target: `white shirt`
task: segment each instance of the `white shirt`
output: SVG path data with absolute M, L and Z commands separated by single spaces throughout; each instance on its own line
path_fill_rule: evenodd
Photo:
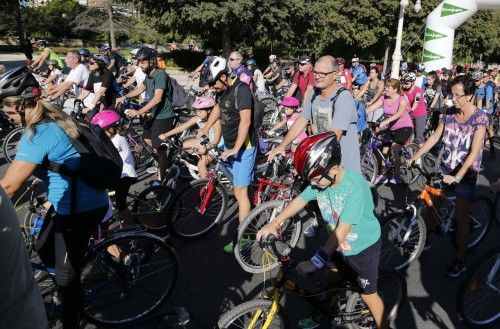
M 265 81 L 263 74 L 259 69 L 255 69 L 254 73 L 253 71 L 253 76 L 256 87 L 257 88 L 256 93 L 264 93 L 266 92 Z
M 142 70 L 141 68 L 137 66 L 133 76 L 135 77 L 135 79 L 137 86 L 143 85 L 142 84 L 146 77 L 146 75 Z M 140 95 L 142 100 L 145 100 L 146 94 L 146 92 L 144 92 Z
M 422 74 L 421 76 L 417 76 L 415 81 L 415 85 L 422 89 L 423 89 L 424 76 Z
M 70 81 L 74 83 L 73 92 L 77 98 L 80 94 L 84 85 L 85 85 L 88 78 L 90 72 L 86 66 L 80 63 L 77 67 L 73 68 L 69 73 L 66 79 L 66 81 Z
M 126 138 L 118 134 L 116 134 L 111 140 L 117 150 L 118 150 L 123 162 L 122 174 L 121 177 L 130 177 L 134 178 L 138 176 L 135 170 L 135 166 L 133 156 Z
M 50 76 L 55 76 L 55 79 L 53 81 L 56 86 L 60 84 L 62 82 L 63 78 L 63 74 L 61 70 L 56 68 L 57 69 L 52 70 L 50 74 Z

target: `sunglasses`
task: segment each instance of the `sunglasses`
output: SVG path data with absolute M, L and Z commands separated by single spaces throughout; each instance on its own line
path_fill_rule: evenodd
M 94 61 L 89 61 L 89 65 L 95 65 L 98 63 Z
M 230 61 L 234 61 L 241 60 L 240 58 L 229 58 Z
M 300 66 L 303 66 L 308 64 L 310 63 L 299 63 Z

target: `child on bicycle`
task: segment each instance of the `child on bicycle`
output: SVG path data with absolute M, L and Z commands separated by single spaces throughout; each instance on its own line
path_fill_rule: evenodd
M 110 138 L 121 157 L 123 162 L 122 174 L 119 185 L 115 190 L 115 207 L 118 212 L 118 218 L 124 221 L 124 223 L 129 225 L 133 223 L 132 213 L 127 206 L 126 201 L 130 187 L 137 181 L 137 174 L 135 170 L 135 165 L 133 156 L 128 143 L 120 126 L 120 115 L 114 111 L 108 109 L 98 113 L 92 118 L 91 123 L 102 128 Z
M 196 111 L 196 116 L 194 116 L 186 122 L 171 130 L 163 134 L 159 135 L 159 139 L 164 141 L 169 137 L 183 132 L 195 126 L 202 128 L 209 116 L 210 112 L 216 104 L 214 98 L 207 96 L 197 97 L 192 105 L 192 106 Z M 211 159 L 206 153 L 205 147 L 201 145 L 198 139 L 194 138 L 183 142 L 183 149 L 193 149 L 197 151 L 200 156 L 200 158 L 197 165 L 200 177 L 204 179 L 207 175 L 207 165 L 210 163 Z M 208 137 L 212 145 L 218 145 L 221 140 L 221 129 L 220 122 L 219 119 L 210 130 L 208 134 Z
M 284 222 L 305 208 L 309 201 L 317 200 L 325 225 L 331 234 L 327 241 L 310 260 L 299 263 L 296 269 L 299 274 L 304 275 L 314 272 L 324 267 L 330 269 L 327 273 L 331 277 L 336 271 L 336 267 L 332 260 L 335 255 L 335 261 L 345 263 L 355 277 L 361 292 L 361 296 L 371 312 L 378 328 L 387 328 L 387 322 L 384 315 L 384 304 L 377 292 L 377 282 L 381 243 L 380 238 L 380 225 L 374 214 L 374 206 L 371 192 L 367 182 L 361 174 L 344 168 L 341 164 L 341 150 L 335 134 L 328 132 L 307 137 L 297 148 L 294 158 L 294 165 L 298 175 L 312 183 L 284 209 L 274 220 L 263 227 L 257 234 L 256 240 L 264 239 L 271 234 L 279 236 L 280 229 Z M 319 326 L 312 319 L 308 319 L 309 324 L 302 328 L 313 328 Z
M 270 133 L 273 133 L 279 129 L 286 125 L 288 130 L 292 126 L 296 119 L 297 119 L 301 116 L 299 112 L 299 107 L 300 103 L 298 99 L 294 97 L 286 97 L 281 101 L 280 105 L 282 105 L 285 113 L 284 119 L 271 128 Z M 308 136 L 303 130 L 296 139 L 292 142 L 291 149 L 292 152 L 295 152 L 298 144 Z
M 61 83 L 64 77 L 62 72 L 60 69 L 56 60 L 50 60 L 46 63 L 48 64 L 49 71 L 47 79 L 44 80 L 41 84 L 41 85 L 46 87 L 47 91 L 51 91 Z

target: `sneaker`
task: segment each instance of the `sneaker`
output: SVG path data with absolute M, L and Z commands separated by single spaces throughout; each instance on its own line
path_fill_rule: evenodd
M 466 271 L 467 269 L 467 267 L 463 261 L 458 261 L 460 260 L 455 259 L 452 264 L 449 265 L 445 273 L 449 276 L 453 278 L 460 276 L 460 274 Z
M 317 220 L 316 219 L 312 219 L 304 230 L 303 233 L 306 237 L 310 238 L 315 236 L 317 232 L 318 224 Z
M 225 245 L 223 249 L 225 253 L 232 254 L 234 251 L 234 244 L 235 243 L 231 242 L 226 245 Z
M 313 317 L 308 317 L 310 318 L 305 318 L 300 320 L 298 323 L 298 327 L 301 329 L 310 329 L 319 327 L 320 324 L 316 322 L 311 318 Z
M 378 175 L 375 180 L 374 184 L 376 185 L 383 184 L 387 184 L 388 182 L 388 180 L 386 176 L 384 175 Z
M 151 187 L 156 186 L 160 186 L 161 184 L 161 182 L 159 180 L 155 179 L 153 181 L 152 179 L 149 183 L 150 188 Z
M 402 184 L 403 182 L 401 177 L 399 176 L 394 176 L 389 182 L 392 184 L 399 185 L 397 184 Z

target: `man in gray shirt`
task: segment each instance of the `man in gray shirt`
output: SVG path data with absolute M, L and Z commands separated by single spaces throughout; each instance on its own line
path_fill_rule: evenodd
M 45 312 L 44 304 L 36 286 L 32 268 L 28 258 L 25 244 L 22 238 L 18 218 L 10 200 L 3 189 L 0 187 L 0 292 L 0 328 L 19 329 L 25 329 L 38 328 L 43 329 L 48 328 L 48 324 Z
M 312 130 L 314 134 L 330 131 L 336 134 L 340 141 L 342 156 L 341 164 L 346 168 L 357 172 L 361 172 L 360 160 L 360 150 L 357 128 L 357 111 L 355 105 L 354 98 L 348 90 L 344 90 L 337 93 L 340 87 L 337 82 L 338 74 L 338 64 L 335 58 L 331 56 L 323 56 L 318 59 L 314 66 L 314 71 L 315 89 L 303 103 L 303 107 L 302 116 L 296 120 L 281 143 L 269 152 L 268 159 L 270 160 L 277 154 L 285 154 L 285 149 L 306 127 L 309 120 L 312 125 Z M 335 99 L 333 116 L 332 114 L 333 103 Z

